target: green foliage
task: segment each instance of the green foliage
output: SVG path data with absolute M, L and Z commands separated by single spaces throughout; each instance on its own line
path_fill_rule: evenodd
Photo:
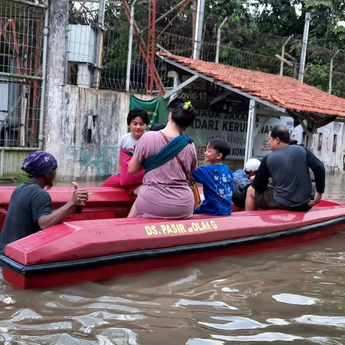
M 231 14 L 227 23 L 228 30 L 223 32 L 222 41 L 227 42 L 227 46 L 272 57 L 281 52 L 281 47 L 288 36 L 294 35 L 294 39 L 290 41 L 286 48 L 286 52 L 295 57 L 299 63 L 302 43 L 301 42 L 303 34 L 305 14 L 307 11 L 311 12 L 311 19 L 306 63 L 308 67 L 305 76 L 305 82 L 328 92 L 330 60 L 336 50 L 340 49 L 345 53 L 345 1 L 338 0 L 257 0 L 253 6 L 253 2 L 242 0 L 243 5 L 251 3 L 251 7 L 245 6 L 241 8 L 247 12 L 239 19 Z M 345 73 L 338 73 L 345 69 L 343 65 L 344 55 L 339 54 L 334 61 L 334 72 L 332 93 L 345 98 L 345 87 L 341 81 Z M 285 74 L 292 76 L 292 68 L 285 67 Z M 266 66 L 259 63 L 260 70 L 265 71 Z M 218 10 L 218 24 L 223 19 Z M 222 53 L 222 59 L 226 62 L 226 56 Z M 257 69 L 249 64 L 247 65 L 253 69 Z
M 306 63 L 308 67 L 305 78 L 306 82 L 326 91 L 328 90 L 329 70 L 330 60 L 337 48 L 345 51 L 345 28 L 343 24 L 345 20 L 345 0 L 339 0 L 206 0 L 204 17 L 203 38 L 204 42 L 216 42 L 218 27 L 225 17 L 229 18 L 222 31 L 222 43 L 225 47 L 221 52 L 221 61 L 231 61 L 234 65 L 243 66 L 257 70 L 273 72 L 266 64 L 252 59 L 248 56 L 239 54 L 235 57 L 236 52 L 233 48 L 244 50 L 249 52 L 268 56 L 272 58 L 281 52 L 281 47 L 288 36 L 294 35 L 294 39 L 290 41 L 286 48 L 286 52 L 295 57 L 299 62 L 300 56 L 305 14 L 308 10 L 312 14 Z M 105 70 L 118 70 L 125 66 L 127 58 L 129 25 L 128 20 L 122 8 L 114 3 L 108 3 L 106 10 L 105 24 L 104 57 L 103 65 Z M 157 32 L 167 27 L 166 32 L 186 38 L 185 42 L 175 42 L 173 38 L 166 45 L 167 50 L 174 46 L 176 51 L 187 56 L 191 48 L 193 11 L 188 5 L 184 12 L 170 25 L 172 19 L 177 11 L 175 11 L 158 22 L 156 26 Z M 147 37 L 148 15 L 147 2 L 137 2 L 135 9 L 135 18 L 145 41 Z M 157 1 L 157 19 L 178 4 L 181 0 L 170 0 L 168 1 Z M 339 72 L 333 79 L 333 93 L 345 97 L 345 90 Z M 339 54 L 334 61 L 334 71 L 345 70 L 343 66 L 344 55 Z M 137 61 L 141 56 L 134 39 L 133 61 Z M 286 66 L 284 70 L 286 75 L 292 76 L 292 69 Z
M 309 63 L 307 67 L 306 80 L 307 83 L 313 85 L 318 88 L 322 90 L 326 90 L 328 87 L 328 85 L 329 67 L 316 61 L 313 63 Z
M 267 0 L 259 0 L 259 4 L 263 7 L 262 13 L 257 16 L 258 29 L 263 32 L 281 36 L 289 36 L 295 32 L 296 28 L 293 29 L 291 24 L 297 22 L 298 18 L 295 6 L 297 5 L 298 1 Z M 300 28 L 297 29 L 300 31 Z
M 28 175 L 19 173 L 17 174 L 13 177 L 13 182 L 16 184 L 20 184 L 25 182 L 29 180 L 29 179 Z

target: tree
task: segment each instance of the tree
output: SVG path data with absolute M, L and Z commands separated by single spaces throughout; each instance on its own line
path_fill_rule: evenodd
M 345 50 L 345 28 L 342 23 L 345 19 L 345 2 L 340 0 L 206 0 L 203 33 L 203 41 L 213 44 L 204 47 L 202 58 L 214 62 L 215 45 L 218 27 L 225 17 L 229 18 L 222 31 L 222 45 L 227 47 L 221 51 L 221 57 L 223 61 L 229 61 L 238 66 L 271 72 L 273 68 L 268 68 L 276 54 L 280 54 L 282 45 L 289 35 L 295 35 L 286 48 L 286 52 L 294 56 L 298 61 L 300 56 L 305 14 L 308 10 L 312 14 L 307 57 L 307 71 L 305 80 L 309 83 L 324 90 L 328 89 L 328 74 L 330 59 L 337 49 Z M 128 36 L 129 23 L 122 7 L 110 2 L 107 6 L 105 21 L 106 29 L 104 47 L 104 69 L 112 70 L 119 69 L 120 65 L 125 66 L 127 58 Z M 171 13 L 156 24 L 158 42 L 174 53 L 190 57 L 193 48 L 192 25 L 193 10 L 188 5 L 183 12 L 171 23 L 177 11 Z M 138 1 L 135 10 L 135 17 L 143 38 L 147 40 L 147 3 Z M 168 1 L 157 1 L 157 12 L 156 17 L 160 18 L 182 0 L 170 0 Z M 342 66 L 345 56 L 340 53 L 334 63 L 334 70 L 339 71 L 345 70 Z M 345 95 L 339 81 L 334 80 L 334 94 Z M 140 52 L 135 48 L 133 52 L 133 61 L 140 58 Z M 266 62 L 264 57 L 254 57 L 251 53 L 260 54 L 267 57 Z M 158 34 L 164 27 L 167 32 L 160 36 Z M 234 48 L 247 51 L 248 55 L 244 53 L 234 50 Z M 291 69 L 286 68 L 287 75 L 292 75 Z M 132 45 L 136 47 L 136 41 Z

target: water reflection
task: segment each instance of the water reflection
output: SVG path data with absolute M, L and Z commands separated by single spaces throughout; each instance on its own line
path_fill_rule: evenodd
M 0 344 L 31 345 L 35 344 L 78 345 L 118 345 L 172 344 L 205 345 L 286 343 L 301 344 L 325 344 L 336 345 L 345 344 L 345 273 L 345 232 L 320 241 L 301 246 L 249 255 L 225 258 L 181 268 L 164 270 L 102 282 L 80 284 L 72 286 L 32 290 L 18 290 L 7 284 L 0 277 L 0 301 L 9 295 L 17 301 L 11 306 L 2 305 L 0 309 Z M 328 184 L 328 193 L 333 193 L 335 199 L 345 198 L 339 184 L 344 178 L 337 178 Z
M 320 301 L 319 300 L 314 298 L 303 296 L 291 294 L 283 293 L 281 294 L 271 296 L 276 300 L 276 301 L 289 304 L 298 305 L 311 305 L 315 304 Z
M 257 335 L 241 336 L 243 335 L 235 336 L 212 335 L 212 337 L 216 339 L 225 340 L 228 342 L 247 342 L 245 343 L 254 342 L 261 342 L 259 343 L 274 342 L 278 341 L 280 342 L 284 341 L 284 342 L 288 341 L 303 340 L 304 338 L 299 336 L 282 333 L 266 332 L 265 333 L 255 334 Z
M 269 325 L 260 323 L 248 318 L 238 317 L 218 317 L 214 316 L 210 318 L 212 319 L 222 321 L 226 321 L 226 323 L 214 323 L 200 322 L 200 324 L 209 327 L 221 330 L 241 330 L 250 329 L 265 328 Z
M 330 326 L 331 326 L 343 328 L 345 327 L 345 317 L 337 317 L 325 316 L 309 315 L 305 315 L 303 316 L 295 319 L 295 321 L 300 323 L 307 324 Z
M 14 342 L 26 344 L 175 344 L 240 344 L 283 342 L 332 344 L 345 343 L 343 332 L 345 321 L 343 316 L 344 276 L 344 265 L 337 265 L 343 258 L 343 253 L 337 249 L 345 239 L 345 233 L 305 246 L 241 257 L 232 257 L 178 269 L 165 270 L 98 283 L 89 283 L 47 290 L 17 290 L 2 282 L 0 292 L 1 298 L 10 295 L 17 300 L 17 304 L 1 309 L 0 330 L 5 342 Z M 332 258 L 325 260 L 319 257 Z

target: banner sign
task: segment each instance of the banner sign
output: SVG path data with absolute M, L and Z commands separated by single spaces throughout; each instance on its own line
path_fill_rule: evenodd
M 221 101 L 217 102 L 211 106 L 213 111 L 220 111 L 227 112 L 231 108 L 233 112 L 239 112 L 247 110 L 249 106 L 249 100 L 241 95 L 240 95 L 225 89 L 223 87 L 200 78 L 192 83 L 184 87 L 179 95 L 169 103 L 169 108 L 172 109 L 179 103 L 187 101 L 191 101 L 194 108 L 197 109 L 209 109 L 211 101 L 225 92 L 229 93 L 226 98 L 225 96 Z M 182 82 L 191 77 L 189 76 L 181 76 L 181 82 Z
M 203 155 L 206 149 L 207 144 L 211 139 L 219 138 L 227 142 L 230 146 L 231 150 L 228 158 L 235 159 L 244 159 L 245 154 L 245 150 L 247 130 L 247 114 L 215 112 L 206 110 L 197 110 L 198 115 L 192 126 L 185 133 L 191 136 L 194 140 L 198 155 Z M 267 155 L 270 151 L 268 144 L 268 134 L 274 125 L 282 125 L 288 127 L 291 133 L 293 129 L 293 119 L 290 117 L 282 117 L 271 117 L 260 130 L 255 138 L 253 147 L 254 151 L 253 157 L 260 159 Z M 260 116 L 256 116 L 256 127 L 265 122 L 267 117 Z
M 169 112 L 167 108 L 168 101 L 163 99 L 162 97 L 155 98 L 150 100 L 142 100 L 138 98 L 133 95 L 130 95 L 130 110 L 137 108 L 141 108 L 147 111 L 150 118 L 150 127 L 153 123 L 160 124 L 166 124 L 168 117 Z

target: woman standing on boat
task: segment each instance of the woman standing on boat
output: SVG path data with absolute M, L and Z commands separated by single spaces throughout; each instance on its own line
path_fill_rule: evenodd
M 185 147 L 177 154 L 183 165 L 175 157 L 163 164 L 154 168 L 146 173 L 144 177 L 140 193 L 135 204 L 134 217 L 142 217 L 164 219 L 178 219 L 189 218 L 193 215 L 194 209 L 194 197 L 186 175 L 186 173 L 190 175 L 197 168 L 197 159 L 195 147 L 193 143 L 186 143 Z M 135 147 L 134 155 L 129 164 L 129 173 L 137 173 L 145 163 L 146 160 L 156 154 L 171 141 L 178 138 L 182 140 L 189 137 L 183 135 L 179 137 L 195 120 L 196 114 L 190 102 L 179 105 L 169 114 L 167 126 L 162 131 L 156 132 L 146 132 L 138 142 Z

